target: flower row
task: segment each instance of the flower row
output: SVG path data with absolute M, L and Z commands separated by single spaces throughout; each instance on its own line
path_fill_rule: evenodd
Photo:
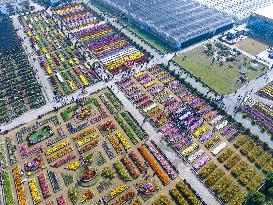
M 99 144 L 99 140 L 95 140 L 91 142 L 84 146 L 80 149 L 78 150 L 80 154 L 82 154 L 97 146 Z
M 70 146 L 69 146 L 53 155 L 51 157 L 47 158 L 48 163 L 50 163 L 69 153 L 70 152 L 74 151 L 72 150 L 74 149 Z
M 163 185 L 167 185 L 168 184 L 170 180 L 169 178 L 162 170 L 157 164 L 153 158 L 152 158 L 147 150 L 144 146 L 140 146 L 138 149 L 139 151 L 143 156 L 145 160 L 149 163 L 151 167 L 155 172 L 158 176 L 161 181 L 162 181 Z
M 82 146 L 95 139 L 100 136 L 99 135 L 96 131 L 95 133 L 94 133 L 91 135 L 85 138 L 80 140 L 77 142 L 76 143 L 77 148 L 78 147 Z
M 44 172 L 40 173 L 38 175 L 38 181 L 41 188 L 42 193 L 44 198 L 45 199 L 49 198 L 51 195 L 49 187 L 47 182 L 46 177 Z
M 136 179 L 137 178 L 141 175 L 140 174 L 134 166 L 130 159 L 129 159 L 126 155 L 122 157 L 121 160 L 124 165 L 132 177 Z
M 40 202 L 41 200 L 41 198 L 38 190 L 37 183 L 35 179 L 30 179 L 29 182 L 29 186 L 33 201 L 35 204 Z
M 166 160 L 165 156 L 161 153 L 162 152 L 158 150 L 153 143 L 148 143 L 150 144 L 146 144 L 149 150 L 153 155 L 155 158 L 164 169 L 171 179 L 175 179 L 177 177 L 177 173 L 175 172 L 173 168 L 170 164 L 170 162 Z
M 27 201 L 26 200 L 24 187 L 22 183 L 22 179 L 20 174 L 20 170 L 19 166 L 16 166 L 16 167 L 12 169 L 13 178 L 14 178 L 15 187 L 17 192 L 17 196 L 19 205 L 27 205 Z
M 131 148 L 131 146 L 128 142 L 126 138 L 124 136 L 120 131 L 116 131 L 115 134 L 116 136 L 119 140 L 126 150 L 129 150 L 127 149 Z
M 119 143 L 113 135 L 109 135 L 108 138 L 108 139 L 114 148 L 115 150 L 118 154 L 122 154 L 123 152 L 123 150 Z
M 70 144 L 70 143 L 69 139 L 67 139 L 63 141 L 57 145 L 54 146 L 50 148 L 45 151 L 45 155 L 47 156 L 61 149 Z
M 96 130 L 95 127 L 91 127 L 93 128 L 90 128 L 72 137 L 73 141 L 77 141 L 86 136 L 92 133 Z

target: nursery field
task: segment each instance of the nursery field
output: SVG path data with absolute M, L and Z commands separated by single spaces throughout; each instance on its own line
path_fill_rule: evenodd
M 20 16 L 19 20 L 24 27 L 24 31 L 27 35 L 32 46 L 36 52 L 40 64 L 47 76 L 55 95 L 65 96 L 85 87 L 93 84 L 99 81 L 100 79 L 92 65 L 91 65 L 86 61 L 84 56 L 76 49 L 65 34 L 60 29 L 53 20 L 53 18 L 44 10 L 39 12 L 30 14 L 25 16 Z
M 147 119 L 151 123 L 163 134 L 163 138 L 183 159 L 189 163 L 196 172 L 200 178 L 204 180 L 206 185 L 214 191 L 217 197 L 227 204 L 243 204 L 248 192 L 257 190 L 263 182 L 267 173 L 272 172 L 273 168 L 273 164 L 272 155 L 268 148 L 258 141 L 245 134 L 244 130 L 233 121 L 217 111 L 209 104 L 188 88 L 173 77 L 159 65 L 139 73 L 130 78 L 125 79 L 118 83 L 119 87 L 137 107 Z
M 64 23 L 75 36 L 83 43 L 84 43 L 91 53 L 98 58 L 110 74 L 117 74 L 121 72 L 129 70 L 136 66 L 140 65 L 148 61 L 148 56 L 142 51 L 134 45 L 132 41 L 127 38 L 108 23 L 98 17 L 96 13 L 91 10 L 87 5 L 83 4 L 74 4 L 72 5 L 67 5 L 61 6 L 55 9 L 55 12 Z
M 29 64 L 28 58 L 23 49 L 21 45 L 14 27 L 13 28 L 12 22 L 9 18 L 5 17 L 0 22 L 0 33 L 1 31 L 0 40 L 0 93 L 0 124 L 8 122 L 13 119 L 17 117 L 30 110 L 38 108 L 45 105 L 45 99 L 40 85 L 37 81 L 33 67 Z
M 168 205 L 175 204 L 175 200 L 181 201 L 185 203 L 202 204 L 201 200 L 195 194 L 187 183 L 180 179 L 174 167 L 153 141 L 147 140 L 148 136 L 142 129 L 129 112 L 125 110 L 120 102 L 110 90 L 104 89 L 87 98 L 64 107 L 55 113 L 49 113 L 42 118 L 12 130 L 6 135 L 1 137 L 0 150 L 1 164 L 4 169 L 4 187 L 6 191 L 5 199 L 9 205 L 14 204 L 26 205 L 40 203 L 50 205 L 56 204 L 60 205 L 69 204 L 99 204 L 103 203 L 112 204 L 164 204 Z

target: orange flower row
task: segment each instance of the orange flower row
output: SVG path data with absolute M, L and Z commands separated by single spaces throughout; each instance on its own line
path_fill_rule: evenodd
M 161 110 L 158 106 L 157 108 L 147 113 L 146 112 L 147 117 L 151 118 L 153 116 L 161 112 Z
M 161 121 L 156 122 L 156 126 L 159 127 L 163 126 L 164 124 L 168 122 L 171 118 L 172 117 L 167 117 L 160 120 Z
M 20 174 L 20 169 L 18 166 L 12 169 L 12 171 L 14 180 L 17 193 L 18 197 L 19 204 L 22 205 L 27 205 L 27 201 L 26 201 L 24 188 L 22 184 L 22 180 Z
M 82 132 L 77 135 L 72 137 L 73 141 L 77 141 L 83 137 L 88 135 L 96 130 L 93 126 L 92 128 L 86 130 Z
M 124 151 L 123 150 L 118 142 L 113 135 L 110 135 L 108 138 L 111 143 L 115 149 L 118 154 L 120 154 Z
M 144 146 L 140 146 L 138 149 L 141 154 L 142 154 L 145 159 L 150 165 L 151 167 L 155 172 L 158 176 L 159 178 L 162 182 L 164 186 L 168 184 L 170 180 L 169 178 L 162 170 L 157 164 L 153 158 L 152 158 L 147 150 Z
M 99 141 L 100 140 L 96 140 L 94 141 L 93 141 L 86 145 L 78 151 L 80 152 L 78 153 L 82 154 L 91 149 L 98 145 Z

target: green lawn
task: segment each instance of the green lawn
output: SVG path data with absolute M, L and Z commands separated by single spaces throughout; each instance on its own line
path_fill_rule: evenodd
M 137 26 L 131 23 L 128 26 L 128 22 L 124 20 L 122 22 L 126 27 L 128 29 L 142 39 L 153 47 L 154 47 L 158 50 L 164 54 L 168 53 L 175 52 L 175 49 L 171 48 L 170 46 L 159 39 L 146 31 L 141 29 Z
M 241 41 L 237 44 L 239 49 L 240 49 L 250 54 L 255 56 L 256 55 L 264 51 L 268 48 L 268 45 L 267 44 L 263 42 L 250 37 Z
M 179 56 L 174 57 L 173 60 L 180 65 L 186 69 L 194 75 L 199 78 L 218 93 L 226 95 L 232 93 L 244 85 L 237 80 L 240 76 L 240 71 L 239 66 L 243 65 L 245 56 L 241 55 L 237 57 L 237 62 L 224 62 L 223 66 L 221 66 L 215 61 L 212 65 L 212 58 L 203 53 L 204 47 L 200 46 L 186 53 Z M 258 65 L 260 66 L 255 69 L 257 70 L 250 70 L 247 74 L 248 81 L 250 81 L 264 73 L 265 73 L 268 68 L 260 64 Z M 247 65 L 249 64 L 249 60 L 247 57 Z M 186 57 L 183 61 L 184 55 Z
M 92 4 L 98 8 L 99 9 L 105 12 L 111 16 L 113 16 L 115 14 L 114 11 L 113 11 L 99 2 L 95 0 L 91 1 L 91 3 Z

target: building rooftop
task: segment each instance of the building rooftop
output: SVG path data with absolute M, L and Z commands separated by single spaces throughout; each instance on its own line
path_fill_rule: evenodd
M 272 5 L 265 7 L 266 8 L 259 9 L 253 13 L 255 14 L 266 18 L 269 19 L 273 20 L 273 5 Z

